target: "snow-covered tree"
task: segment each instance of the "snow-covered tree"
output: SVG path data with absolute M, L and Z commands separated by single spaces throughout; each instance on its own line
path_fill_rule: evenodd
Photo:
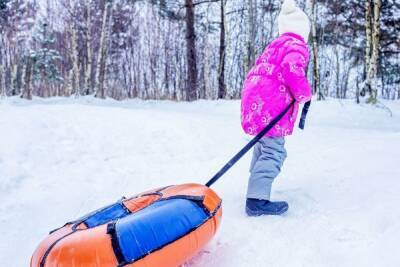
M 74 93 L 119 99 L 130 98 L 186 100 L 228 98 L 239 98 L 247 71 L 269 43 L 278 35 L 277 22 L 281 1 L 271 0 L 248 0 L 244 1 L 222 0 L 86 0 L 82 1 L 74 0 L 39 1 L 33 0 L 1 0 L 0 19 L 0 91 L 4 95 L 18 95 L 30 86 L 25 84 L 30 78 L 25 76 L 32 72 L 33 88 L 32 94 L 44 97 L 59 95 L 68 96 Z M 399 58 L 400 44 L 398 40 L 400 3 L 395 0 L 382 1 L 379 16 L 379 24 L 370 25 L 370 30 L 379 29 L 379 42 L 367 30 L 365 1 L 341 0 L 296 0 L 299 5 L 306 10 L 313 22 L 311 49 L 316 55 L 310 64 L 309 78 L 315 86 L 315 92 L 321 98 L 328 97 L 361 99 L 362 95 L 376 95 L 386 98 L 400 98 Z M 373 81 L 374 89 L 369 91 L 368 82 Z M 47 20 L 48 25 L 44 28 L 43 20 Z M 40 20 L 35 13 L 40 13 Z
M 2 76 L 4 76 L 1 88 L 4 95 L 17 95 L 21 93 L 23 82 L 23 71 L 25 63 L 25 56 L 30 48 L 30 43 L 31 29 L 35 22 L 35 18 L 37 11 L 37 4 L 33 1 L 26 0 L 22 1 L 3 1 L 0 11 L 0 37 L 2 45 L 0 45 L 0 59 L 2 62 L 0 65 L 0 81 Z
M 53 48 L 55 42 L 53 29 L 50 27 L 49 23 L 46 19 L 42 19 L 40 22 L 33 35 L 33 48 L 30 53 L 30 57 L 33 63 L 32 66 L 32 74 L 33 80 L 38 86 L 38 90 L 42 90 L 49 91 L 49 87 L 56 85 L 63 81 L 63 78 L 59 69 L 59 64 L 62 58 L 61 57 L 59 51 Z M 51 92 L 47 92 L 47 96 L 51 96 Z

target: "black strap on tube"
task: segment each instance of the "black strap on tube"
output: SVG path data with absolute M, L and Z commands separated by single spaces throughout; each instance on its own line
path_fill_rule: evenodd
M 302 130 L 306 129 L 305 128 L 305 124 L 308 112 L 311 105 L 311 101 L 309 101 L 305 103 L 303 108 L 302 113 L 299 124 L 299 128 Z

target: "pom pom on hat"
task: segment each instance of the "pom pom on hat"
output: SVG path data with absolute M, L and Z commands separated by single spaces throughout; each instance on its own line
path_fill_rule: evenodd
M 281 14 L 289 14 L 295 12 L 296 12 L 297 8 L 296 2 L 293 0 L 285 0 L 282 5 L 281 10 Z

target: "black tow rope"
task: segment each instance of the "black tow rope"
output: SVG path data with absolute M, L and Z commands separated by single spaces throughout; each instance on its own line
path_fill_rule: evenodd
M 264 137 L 266 133 L 267 133 L 279 122 L 295 103 L 297 101 L 293 100 L 290 105 L 286 107 L 284 111 L 283 111 L 272 121 L 256 136 L 244 147 L 223 167 L 220 171 L 211 178 L 211 180 L 206 183 L 206 187 L 210 187 L 216 182 L 230 169 L 256 144 L 260 139 Z

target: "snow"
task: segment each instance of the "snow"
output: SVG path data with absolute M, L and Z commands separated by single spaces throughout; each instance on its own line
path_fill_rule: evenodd
M 15 267 L 28 266 L 30 257 L 36 246 L 51 230 L 88 212 L 127 196 L 160 186 L 191 182 L 204 183 L 250 139 L 242 133 L 239 122 L 239 101 L 200 101 L 193 103 L 181 103 L 131 100 L 122 102 L 97 100 L 90 98 L 23 101 L 14 97 L 0 101 L 0 237 L 0 266 Z M 250 154 L 242 160 L 213 187 L 223 199 L 223 221 L 217 236 L 188 266 L 375 266 L 400 266 L 400 254 L 395 252 L 400 236 L 400 171 L 398 167 L 400 155 L 400 102 L 384 102 L 393 112 L 392 118 L 386 110 L 364 105 L 358 106 L 348 101 L 329 101 L 312 105 L 306 130 L 287 139 L 288 158 L 280 176 L 274 185 L 273 199 L 288 200 L 290 207 L 289 212 L 283 217 L 247 218 L 244 213 L 244 207 Z

